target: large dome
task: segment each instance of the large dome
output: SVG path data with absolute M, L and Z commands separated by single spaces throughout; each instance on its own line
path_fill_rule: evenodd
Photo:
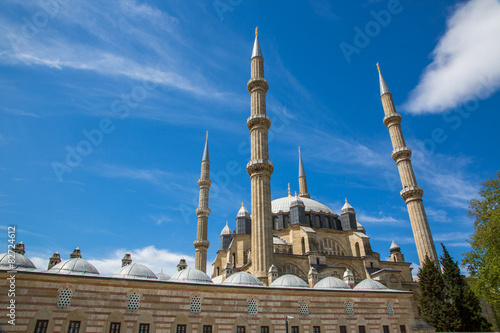
M 208 275 L 201 271 L 194 268 L 186 268 L 175 273 L 169 280 L 169 281 L 174 282 L 180 282 L 199 283 L 212 284 L 213 282 Z
M 22 270 L 27 271 L 32 270 L 36 270 L 35 265 L 25 256 L 19 253 L 15 252 L 7 253 L 0 254 L 0 269 L 5 270 Z M 12 259 L 12 256 L 14 256 L 14 262 L 12 265 L 8 261 Z
M 134 279 L 152 279 L 157 280 L 158 278 L 150 269 L 143 265 L 138 263 L 133 263 L 122 267 L 111 276 L 114 277 L 119 278 Z
M 277 287 L 296 288 L 309 288 L 309 285 L 303 280 L 297 276 L 295 275 L 290 274 L 286 274 L 286 275 L 281 276 L 271 283 L 271 287 Z
M 347 283 L 337 278 L 333 277 L 326 277 L 319 281 L 314 287 L 314 289 L 351 289 Z
M 234 274 L 227 278 L 222 284 L 227 285 L 235 285 L 254 286 L 263 286 L 262 282 L 258 279 L 252 275 L 246 272 L 242 271 Z
M 53 273 L 75 275 L 88 275 L 97 276 L 100 274 L 95 267 L 87 261 L 80 258 L 72 258 L 59 263 L 50 269 L 48 272 Z
M 336 214 L 332 210 L 325 205 L 317 201 L 303 197 L 299 198 L 304 204 L 305 208 L 305 212 L 314 212 L 328 214 Z M 277 214 L 281 212 L 285 213 L 290 212 L 290 207 L 293 201 L 295 201 L 295 197 L 289 196 L 290 197 L 285 197 L 273 200 L 272 203 L 272 213 Z

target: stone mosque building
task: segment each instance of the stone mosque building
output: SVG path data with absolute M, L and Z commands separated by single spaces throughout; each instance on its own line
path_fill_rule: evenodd
M 247 121 L 251 139 L 251 156 L 246 168 L 251 180 L 251 205 L 249 210 L 242 204 L 237 214 L 234 229 L 226 224 L 220 235 L 220 246 L 209 277 L 206 273 L 208 241 L 207 236 L 209 221 L 210 162 L 207 136 L 201 164 L 197 232 L 195 246 L 195 267 L 188 267 L 182 259 L 172 278 L 162 273 L 155 274 L 146 266 L 134 262 L 129 254 L 124 255 L 121 268 L 111 276 L 101 276 L 94 266 L 82 258 L 80 249 L 75 249 L 68 260 L 62 260 L 57 251 L 50 259 L 48 269 L 36 268 L 27 257 L 24 244 L 18 244 L 7 253 L 0 255 L 1 328 L 9 332 L 69 332 L 130 332 L 215 333 L 219 332 L 246 333 L 315 333 L 434 332 L 433 328 L 419 321 L 415 292 L 419 288 L 412 278 L 410 266 L 394 241 L 390 247 L 390 261 L 385 261 L 371 248 L 370 239 L 362 225 L 357 221 L 355 209 L 346 201 L 339 215 L 308 193 L 306 173 L 299 150 L 298 177 L 300 193 L 272 200 L 270 182 L 274 169 L 268 150 L 268 131 L 272 123 L 266 113 L 266 94 L 269 86 L 264 77 L 264 61 L 256 32 L 251 59 L 251 77 L 247 85 L 251 101 L 251 113 Z M 423 189 L 417 185 L 410 160 L 411 151 L 405 144 L 400 125 L 401 117 L 395 109 L 391 94 L 379 70 L 381 98 L 385 115 L 383 122 L 388 128 L 393 146 L 392 156 L 398 166 L 403 188 L 400 193 L 407 206 L 420 261 L 427 256 L 437 259 L 422 200 Z

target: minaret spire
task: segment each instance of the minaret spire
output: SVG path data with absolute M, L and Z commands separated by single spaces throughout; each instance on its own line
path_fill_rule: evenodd
M 210 244 L 207 239 L 208 217 L 210 213 L 210 209 L 208 208 L 209 190 L 211 185 L 210 174 L 210 166 L 208 144 L 208 131 L 207 131 L 204 151 L 201 164 L 201 175 L 198 182 L 199 188 L 199 205 L 196 211 L 198 217 L 197 232 L 197 237 L 194 242 L 195 252 L 195 268 L 204 272 L 206 272 L 207 258 L 207 250 Z
M 401 190 L 400 195 L 406 203 L 414 236 L 420 263 L 422 266 L 426 256 L 438 263 L 438 258 L 423 204 L 422 199 L 423 193 L 423 189 L 417 184 L 411 162 L 411 149 L 406 146 L 400 124 L 401 122 L 401 115 L 396 112 L 392 96 L 381 74 L 379 65 L 377 64 L 379 75 L 381 98 L 385 115 L 383 122 L 388 128 L 393 146 L 392 157 L 397 163 L 403 189 Z
M 307 186 L 307 182 L 305 173 L 302 161 L 300 147 L 298 148 L 299 154 L 299 175 L 298 173 L 299 181 L 299 189 L 300 193 L 299 196 L 302 197 L 306 198 L 310 198 L 310 194 L 308 193 Z
M 251 140 L 251 159 L 247 166 L 247 171 L 250 176 L 251 184 L 251 248 L 252 274 L 258 278 L 266 285 L 268 281 L 267 273 L 273 262 L 273 245 L 272 224 L 271 193 L 270 182 L 273 166 L 269 159 L 268 144 L 268 131 L 271 125 L 270 119 L 266 114 L 266 93 L 268 89 L 268 84 L 264 77 L 264 63 L 258 39 L 258 33 L 257 28 L 251 60 L 251 77 L 247 84 L 251 100 L 251 114 L 247 121 L 247 126 L 250 132 Z

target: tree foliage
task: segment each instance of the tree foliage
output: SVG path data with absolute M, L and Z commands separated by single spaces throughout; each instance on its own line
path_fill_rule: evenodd
M 435 327 L 437 331 L 450 332 L 472 332 L 487 331 L 491 329 L 491 325 L 487 321 L 481 314 L 481 307 L 478 298 L 472 291 L 466 281 L 464 276 L 460 274 L 460 270 L 457 262 L 455 262 L 443 245 L 443 254 L 440 258 L 442 269 L 433 261 L 428 258 L 426 258 L 419 273 L 419 283 L 420 287 L 419 300 L 422 320 Z
M 496 314 L 496 325 L 500 327 L 500 234 L 500 171 L 497 171 L 497 177 L 489 179 L 482 183 L 483 187 L 479 193 L 481 197 L 481 200 L 471 199 L 470 204 L 469 216 L 475 217 L 474 227 L 475 231 L 468 241 L 473 249 L 465 255 L 464 262 L 467 266 L 472 278 L 474 278 L 474 287 L 475 291 L 491 304 Z

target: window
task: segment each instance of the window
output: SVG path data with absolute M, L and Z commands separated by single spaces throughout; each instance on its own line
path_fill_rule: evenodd
M 176 333 L 186 333 L 186 325 L 177 325 L 177 328 Z
M 308 316 L 308 306 L 306 302 L 302 300 L 300 302 L 299 300 L 300 311 L 300 315 L 304 316 Z
M 352 316 L 354 315 L 353 304 L 353 303 L 349 301 L 345 303 L 346 313 L 348 316 Z
M 212 326 L 210 325 L 204 325 L 203 328 L 203 333 L 212 333 Z
M 120 332 L 121 324 L 122 323 L 118 323 L 114 322 L 110 324 L 110 328 L 109 333 L 118 333 Z
M 393 316 L 394 314 L 394 310 L 393 306 L 391 302 L 387 302 L 386 304 L 387 310 L 388 317 L 389 316 Z
M 191 298 L 190 309 L 191 312 L 194 313 L 200 313 L 201 311 L 201 299 L 197 296 L 195 296 Z
M 267 326 L 261 326 L 261 333 L 269 333 L 269 327 Z
M 251 315 L 257 315 L 258 313 L 258 308 L 257 303 L 255 299 L 252 298 L 248 300 L 248 314 Z
M 390 331 L 389 326 L 385 325 L 383 327 L 383 333 L 390 333 Z
M 320 333 L 320 326 L 313 326 L 313 333 Z
M 80 329 L 80 326 L 81 322 L 79 321 L 70 321 L 68 331 L 68 333 L 79 333 Z
M 292 326 L 291 329 L 291 333 L 299 333 L 299 327 L 297 326 Z
M 139 333 L 148 333 L 150 332 L 149 328 L 150 330 L 150 324 L 148 323 L 141 323 L 139 326 Z
M 237 333 L 245 333 L 245 326 L 237 326 Z
M 58 301 L 57 306 L 61 308 L 69 307 L 71 302 L 72 292 L 69 288 L 65 288 L 60 291 Z
M 365 326 L 358 326 L 358 332 L 361 333 L 365 333 L 366 331 L 365 330 Z
M 48 324 L 48 320 L 37 320 L 35 328 L 34 333 L 46 333 L 47 331 Z
M 400 325 L 400 333 L 406 333 L 406 326 L 404 325 Z
M 340 326 L 339 328 L 339 332 L 342 333 L 347 333 L 347 331 L 346 326 Z
M 133 293 L 129 295 L 129 296 L 127 304 L 127 310 L 132 311 L 138 310 L 139 309 L 140 297 L 137 293 Z

